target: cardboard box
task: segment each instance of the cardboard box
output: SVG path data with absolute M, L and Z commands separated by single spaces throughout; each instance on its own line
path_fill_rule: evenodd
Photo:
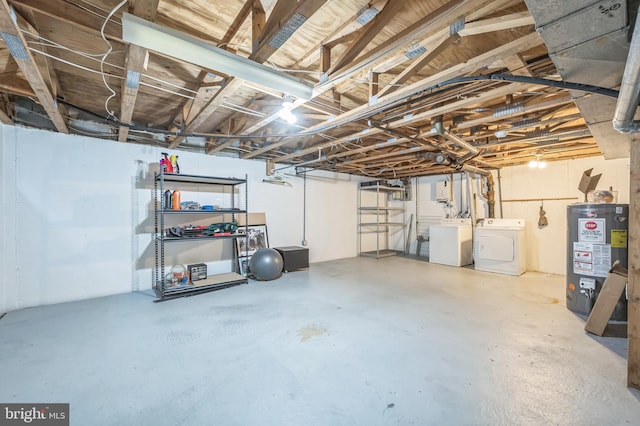
M 600 336 L 604 334 L 605 329 L 618 301 L 625 290 L 628 279 L 628 270 L 620 266 L 617 261 L 607 276 L 593 308 L 585 325 L 585 330 L 590 333 Z
M 595 189 L 602 175 L 600 174 L 591 176 L 593 169 L 589 169 L 584 171 L 580 182 L 578 188 L 581 192 L 585 194 L 585 202 L 587 201 L 586 197 L 588 192 Z

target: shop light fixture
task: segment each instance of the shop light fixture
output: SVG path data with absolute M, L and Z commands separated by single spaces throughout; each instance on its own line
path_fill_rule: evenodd
M 305 83 L 292 76 L 246 58 L 229 52 L 185 34 L 153 23 L 125 12 L 122 18 L 122 24 L 123 40 L 129 43 L 135 44 L 150 50 L 194 64 L 206 69 L 215 71 L 242 79 L 306 100 L 312 99 L 313 87 L 309 84 Z

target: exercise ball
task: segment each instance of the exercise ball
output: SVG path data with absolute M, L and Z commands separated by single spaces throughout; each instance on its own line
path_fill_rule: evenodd
M 258 280 L 266 281 L 275 279 L 281 276 L 283 268 L 283 258 L 277 250 L 270 248 L 263 248 L 256 251 L 251 257 L 249 261 L 249 272 Z

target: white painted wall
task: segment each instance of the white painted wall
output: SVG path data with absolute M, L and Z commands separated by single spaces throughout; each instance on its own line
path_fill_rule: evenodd
M 602 174 L 597 189 L 607 189 L 611 186 L 618 191 L 618 203 L 629 203 L 629 159 L 606 160 L 602 157 L 587 158 L 558 162 L 549 162 L 546 169 L 530 169 L 527 165 L 501 169 L 502 183 L 502 200 L 575 197 L 577 200 L 557 201 L 544 201 L 544 208 L 549 225 L 543 228 L 537 226 L 539 215 L 540 201 L 519 202 L 503 202 L 503 216 L 509 218 L 525 218 L 527 227 L 528 255 L 528 270 L 559 274 L 565 274 L 566 262 L 566 206 L 574 202 L 582 202 L 585 196 L 577 189 L 584 170 L 593 168 L 592 174 Z M 496 213 L 499 217 L 499 207 Z
M 158 148 L 0 125 L 2 194 L 2 282 L 0 286 L 0 312 L 40 305 L 95 297 L 151 288 L 154 249 L 151 236 L 153 228 L 153 174 L 162 149 Z M 177 151 L 182 173 L 216 176 L 248 177 L 249 211 L 266 211 L 270 246 L 300 245 L 303 238 L 303 178 L 291 177 L 293 188 L 262 183 L 265 172 L 265 163 Z M 307 212 L 306 231 L 311 263 L 356 256 L 356 211 L 357 181 L 350 176 L 312 172 L 307 179 Z
M 31 306 L 75 300 L 151 288 L 153 256 L 152 177 L 162 150 L 158 148 L 0 125 L 0 166 L 2 215 L 0 219 L 1 240 L 0 249 L 0 313 Z M 300 245 L 303 239 L 307 239 L 312 263 L 357 255 L 358 238 L 357 223 L 358 177 L 311 171 L 307 176 L 306 233 L 303 227 L 304 179 L 299 176 L 291 177 L 293 187 L 263 184 L 264 163 L 177 151 L 183 173 L 222 176 L 248 177 L 249 210 L 266 212 L 271 246 Z M 629 196 L 629 159 L 609 160 L 594 158 L 549 163 L 545 170 L 534 170 L 524 166 L 501 169 L 502 199 L 582 197 L 577 188 L 583 170 L 594 167 L 594 173 L 603 173 L 599 188 L 615 187 L 620 203 L 627 203 Z M 565 273 L 566 207 L 572 201 L 548 201 L 543 205 L 550 225 L 540 230 L 537 226 L 540 202 L 503 203 L 503 217 L 525 217 L 529 247 L 528 270 L 561 274 Z M 454 209 L 435 201 L 435 183 L 451 176 L 425 177 L 413 180 L 413 199 L 406 203 L 407 217 L 415 213 L 410 252 L 416 252 L 416 216 L 442 217 L 468 212 L 475 204 L 477 217 L 486 217 L 486 204 L 481 195 L 481 179 L 472 179 L 472 194 L 469 198 L 466 175 L 454 174 Z M 397 237 L 391 248 L 403 250 L 401 239 Z
M 481 195 L 483 190 L 481 179 L 477 175 L 472 175 L 470 183 L 466 173 L 455 173 L 444 175 L 420 177 L 412 180 L 412 200 L 407 202 L 407 219 L 412 213 L 414 220 L 410 238 L 410 254 L 416 254 L 417 246 L 417 237 L 421 236 L 427 239 L 429 226 L 440 222 L 443 218 L 452 217 L 469 217 L 474 214 L 478 217 L 485 217 L 486 201 Z M 453 195 L 448 203 L 437 202 L 436 189 L 437 184 L 447 181 L 447 187 L 453 189 Z M 426 241 L 421 244 L 420 256 L 428 256 L 429 243 Z M 474 192 L 477 198 L 474 204 Z
M 566 262 L 566 206 L 574 202 L 583 201 L 584 195 L 577 190 L 583 171 L 593 167 L 593 174 L 603 174 L 597 189 L 607 189 L 611 186 L 618 191 L 618 203 L 629 203 L 629 159 L 605 160 L 601 157 L 588 158 L 557 162 L 549 162 L 546 169 L 530 169 L 528 165 L 503 168 L 501 174 L 502 200 L 533 199 L 537 201 L 517 202 L 502 202 L 504 218 L 522 218 L 526 219 L 528 250 L 528 270 L 559 274 L 565 274 Z M 416 238 L 419 234 L 428 237 L 428 225 L 448 216 L 473 211 L 475 206 L 476 218 L 488 217 L 486 200 L 481 196 L 483 189 L 481 180 L 477 176 L 472 179 L 472 190 L 471 197 L 467 198 L 468 188 L 465 175 L 453 174 L 454 204 L 452 208 L 436 201 L 435 186 L 438 181 L 451 180 L 451 175 L 423 177 L 413 180 L 414 188 L 414 200 L 407 203 L 407 214 L 415 213 L 417 221 L 417 233 L 415 219 L 410 252 L 415 254 L 417 246 Z M 541 198 L 564 198 L 573 196 L 574 200 L 545 201 L 544 208 L 549 225 L 542 228 L 537 227 Z M 500 217 L 499 191 L 497 173 L 494 172 L 496 196 L 496 217 Z M 428 243 L 422 243 L 421 256 L 428 256 Z

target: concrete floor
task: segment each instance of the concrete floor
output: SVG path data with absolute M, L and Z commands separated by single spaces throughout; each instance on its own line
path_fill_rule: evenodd
M 427 263 L 403 258 L 354 258 L 312 265 L 309 271 L 292 272 L 273 282 L 256 283 L 156 304 L 149 294 L 137 293 L 11 312 L 0 321 L 0 402 L 70 402 L 72 425 L 558 425 L 640 425 L 640 394 L 626 387 L 626 339 L 592 337 L 583 331 L 584 320 L 564 307 L 564 277 L 529 272 L 519 278 Z

